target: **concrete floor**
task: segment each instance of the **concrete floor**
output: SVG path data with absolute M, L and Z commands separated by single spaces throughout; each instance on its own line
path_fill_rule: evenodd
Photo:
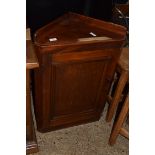
M 129 141 L 125 138 L 121 136 L 118 136 L 116 143 L 113 147 L 108 145 L 108 141 L 110 134 L 113 122 L 109 123 L 105 122 L 105 117 L 107 109 L 107 104 L 101 118 L 99 121 L 82 125 L 77 126 L 59 130 L 46 133 L 41 133 L 36 131 L 36 134 L 38 142 L 39 148 L 39 152 L 32 155 L 128 155 L 129 153 Z

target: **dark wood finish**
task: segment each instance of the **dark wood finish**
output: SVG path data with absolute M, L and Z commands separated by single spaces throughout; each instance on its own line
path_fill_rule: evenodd
M 127 94 L 127 96 L 124 103 L 120 113 L 115 123 L 114 123 L 112 131 L 109 139 L 109 143 L 110 145 L 114 145 L 116 141 L 118 135 L 120 134 L 127 138 L 129 138 L 129 132 L 124 128 L 123 127 L 123 123 L 124 123 L 128 113 L 129 109 L 129 97 Z
M 68 13 L 51 23 L 37 31 L 34 37 L 36 52 L 40 66 L 41 67 L 35 70 L 35 104 L 34 104 L 38 130 L 43 132 L 65 127 L 98 120 L 103 110 L 105 104 L 106 98 L 112 79 L 115 69 L 116 64 L 119 58 L 125 38 L 126 30 L 124 27 L 109 23 L 72 13 Z M 99 39 L 91 36 L 90 32 L 93 32 Z M 56 38 L 56 41 L 50 42 L 48 38 Z
M 26 35 L 28 35 L 27 38 L 28 40 L 26 42 L 26 152 L 27 154 L 32 153 L 38 152 L 38 147 L 35 132 L 33 124 L 32 112 L 31 105 L 31 98 L 30 83 L 31 79 L 30 78 L 30 69 L 32 69 L 38 67 L 39 65 L 38 63 L 35 55 L 34 52 L 31 40 L 29 40 L 30 38 L 29 34 Z M 29 33 L 28 31 L 27 33 Z
M 38 147 L 36 138 L 35 133 L 35 131 L 33 125 L 33 121 L 31 107 L 31 100 L 30 85 L 30 71 L 28 68 L 26 71 L 26 153 L 33 153 L 38 152 Z
M 119 9 L 125 16 L 129 16 L 129 4 L 115 4 L 115 7 Z
M 119 72 L 120 73 L 120 77 L 113 97 L 109 94 L 107 98 L 108 103 L 110 104 L 108 110 L 106 118 L 106 121 L 109 122 L 111 121 L 113 117 L 119 103 L 121 99 L 122 93 L 126 84 L 128 83 L 129 75 L 129 49 L 127 48 L 123 48 L 120 58 L 117 65 L 116 72 Z

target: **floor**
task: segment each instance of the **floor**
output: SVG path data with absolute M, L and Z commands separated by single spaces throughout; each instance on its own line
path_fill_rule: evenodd
M 112 126 L 112 122 L 108 124 L 105 120 L 105 117 L 107 109 L 107 104 L 106 106 L 102 116 L 100 120 L 96 122 L 86 124 L 59 130 L 46 133 L 41 133 L 36 131 L 37 138 L 39 147 L 39 152 L 31 155 L 128 155 L 129 153 L 129 141 L 125 138 L 121 136 L 118 136 L 116 144 L 114 146 L 110 146 L 108 145 L 108 141 Z

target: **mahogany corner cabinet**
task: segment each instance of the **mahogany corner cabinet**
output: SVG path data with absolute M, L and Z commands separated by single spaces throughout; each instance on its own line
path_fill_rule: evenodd
M 41 132 L 51 131 L 62 128 L 99 120 L 106 101 L 106 97 L 110 87 L 116 65 L 121 53 L 122 48 L 124 44 L 126 35 L 126 28 L 112 23 L 106 22 L 88 17 L 73 13 L 67 13 L 37 31 L 34 36 L 34 44 L 40 67 L 36 69 L 34 74 L 35 98 L 34 107 L 37 125 L 37 129 Z

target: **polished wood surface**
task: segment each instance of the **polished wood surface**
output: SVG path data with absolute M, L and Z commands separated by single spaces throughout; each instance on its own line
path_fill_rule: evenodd
M 33 122 L 32 111 L 31 98 L 30 81 L 31 81 L 30 74 L 31 69 L 33 69 L 39 66 L 39 64 L 36 58 L 33 47 L 32 43 L 30 39 L 31 39 L 30 35 L 30 31 L 28 28 L 26 35 L 27 39 L 26 37 L 26 152 L 27 154 L 32 153 L 38 152 L 38 147 L 35 132 Z
M 112 23 L 102 21 L 73 13 L 68 13 L 63 16 L 52 22 L 40 29 L 35 33 L 35 44 L 47 46 L 55 45 L 59 45 L 74 44 L 80 44 L 81 46 L 81 42 L 78 41 L 79 38 L 85 38 L 92 37 L 91 32 L 95 34 L 96 34 L 97 37 L 108 37 L 112 38 L 112 41 L 119 41 L 124 39 L 124 33 L 126 33 L 126 28 L 122 26 Z M 57 38 L 57 40 L 52 42 L 49 41 L 50 38 Z M 97 41 L 92 41 L 89 43 L 95 42 Z M 100 42 L 104 43 L 102 40 Z
M 125 38 L 126 30 L 124 27 L 83 16 L 70 13 L 61 17 L 55 21 L 38 30 L 34 36 L 34 40 L 36 52 L 40 66 L 41 67 L 35 70 L 35 102 L 34 107 L 37 123 L 37 129 L 42 132 L 53 130 L 98 120 L 99 119 L 104 107 L 107 93 L 108 93 L 117 62 L 119 58 Z M 111 39 L 92 39 L 84 41 L 79 41 L 79 38 L 92 38 L 94 37 L 107 37 Z

